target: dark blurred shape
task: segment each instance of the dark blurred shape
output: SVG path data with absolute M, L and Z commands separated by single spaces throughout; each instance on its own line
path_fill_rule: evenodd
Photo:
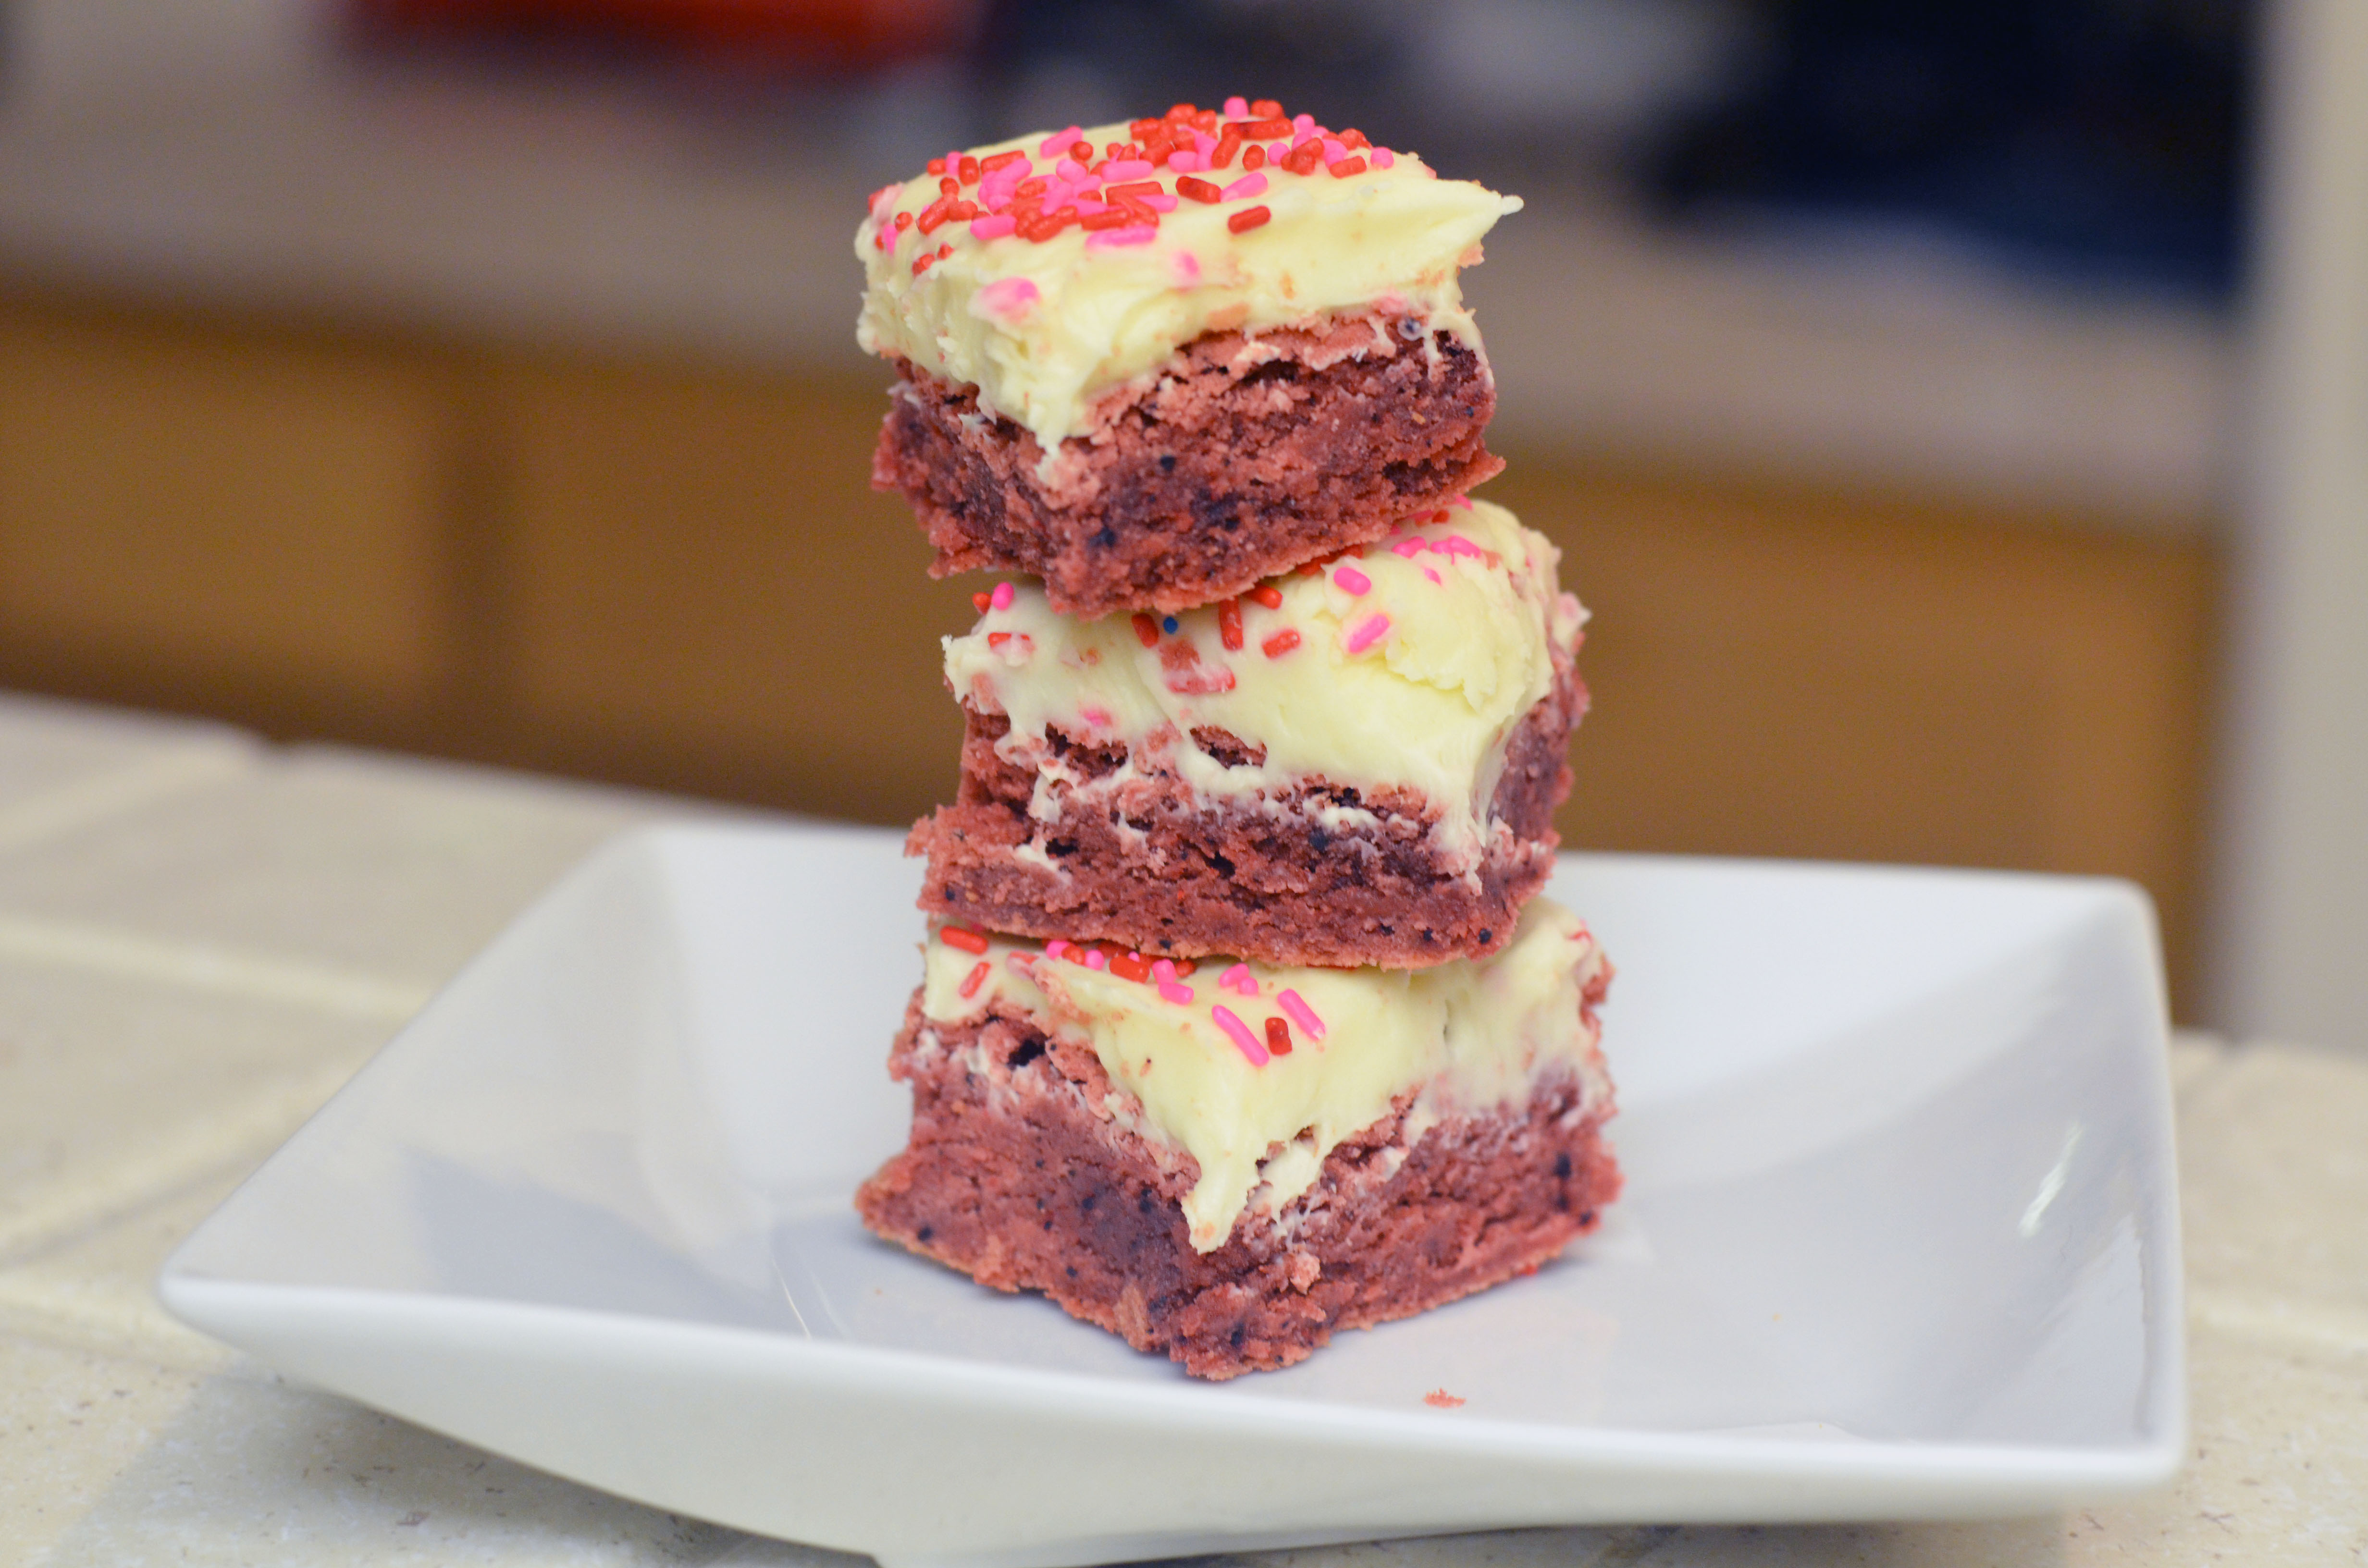
M 1556 186 L 1624 183 L 1665 218 L 1735 220 L 1818 232 L 1904 231 L 1970 244 L 2010 266 L 2225 299 L 2237 278 L 2253 0 L 342 0 L 352 34 L 372 53 L 480 51 L 507 60 L 586 59 L 666 73 L 771 85 L 790 115 L 768 115 L 742 90 L 728 98 L 768 136 L 788 129 L 880 179 L 927 151 L 1237 95 L 1271 97 L 1480 179 L 1542 197 Z
M 1645 163 L 1645 185 L 1666 210 L 1684 214 L 1730 209 L 1848 221 L 1940 225 L 2055 269 L 2226 296 L 2237 280 L 2255 6 L 2247 0 L 1968 0 L 1904 6 L 1893 0 L 1759 0 L 1763 56 L 1740 92 L 1687 119 Z
M 971 42 L 983 7 L 978 0 L 347 0 L 347 19 L 359 42 L 374 47 L 490 43 L 666 54 L 738 69 L 860 70 L 958 50 Z
M 1748 46 L 1748 28 L 1732 0 L 1429 0 L 1426 3 L 1357 4 L 1338 0 L 999 0 L 981 33 L 977 59 L 1000 134 L 1095 117 L 1065 107 L 1080 90 L 1112 118 L 1179 100 L 1215 104 L 1232 94 L 1271 97 L 1337 124 L 1352 124 L 1385 144 L 1415 148 L 1474 177 L 1506 182 L 1592 173 L 1675 114 L 1726 88 Z

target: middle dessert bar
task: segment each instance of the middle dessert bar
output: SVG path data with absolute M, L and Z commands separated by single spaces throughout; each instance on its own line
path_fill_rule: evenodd
M 1556 842 L 1552 812 L 1567 791 L 1566 741 L 1586 703 L 1574 662 L 1586 612 L 1555 585 L 1555 547 L 1496 506 L 1471 502 L 1425 515 L 1381 542 L 1194 611 L 1077 620 L 1053 612 L 1035 587 L 998 586 L 972 633 L 947 641 L 946 672 L 969 723 L 958 800 L 916 827 L 908 848 L 928 858 L 923 907 L 1019 935 L 1116 941 L 1155 955 L 1244 953 L 1291 965 L 1418 967 L 1493 951 L 1510 938 L 1520 904 L 1544 882 Z

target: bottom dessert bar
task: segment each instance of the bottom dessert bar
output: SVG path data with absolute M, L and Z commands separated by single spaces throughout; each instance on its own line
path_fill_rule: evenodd
M 1400 1319 L 1533 1270 L 1596 1221 L 1622 1179 L 1600 1131 L 1613 1106 L 1594 1017 L 1611 974 L 1582 924 L 1539 899 L 1506 953 L 1412 974 L 1203 966 L 1190 974 L 1126 978 L 1144 967 L 1128 954 L 1051 944 L 1059 958 L 952 927 L 931 943 L 929 971 L 892 1053 L 891 1072 L 915 1090 L 911 1142 L 860 1190 L 858 1210 L 874 1232 L 1001 1290 L 1038 1290 L 1073 1314 L 1213 1380 L 1304 1359 L 1338 1330 Z

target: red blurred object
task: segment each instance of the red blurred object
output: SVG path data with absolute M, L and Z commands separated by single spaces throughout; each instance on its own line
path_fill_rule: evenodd
M 369 43 L 450 42 L 479 39 L 535 38 L 618 43 L 726 59 L 734 63 L 791 66 L 867 66 L 958 50 L 969 42 L 983 10 L 980 0 L 347 0 L 347 15 Z

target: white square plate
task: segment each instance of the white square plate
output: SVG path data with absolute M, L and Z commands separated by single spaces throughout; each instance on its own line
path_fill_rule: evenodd
M 2123 883 L 1978 873 L 1589 856 L 1565 857 L 1551 891 L 1590 920 L 1618 966 L 1604 1040 L 1623 1105 L 1612 1130 L 1630 1183 L 1603 1231 L 1536 1276 L 1406 1323 L 1347 1335 L 1294 1369 L 1206 1386 L 1030 1297 L 1001 1297 L 869 1238 L 849 1210 L 851 1187 L 903 1141 L 908 1102 L 882 1064 L 917 970 L 916 874 L 891 834 L 805 828 L 666 827 L 618 840 L 570 875 L 499 938 L 178 1251 L 159 1289 L 184 1320 L 318 1384 L 526 1462 L 672 1510 L 904 1563 L 1036 1565 L 1518 1525 L 2032 1513 L 2165 1480 L 2182 1448 L 2181 1304 L 2162 990 L 2149 908 Z

